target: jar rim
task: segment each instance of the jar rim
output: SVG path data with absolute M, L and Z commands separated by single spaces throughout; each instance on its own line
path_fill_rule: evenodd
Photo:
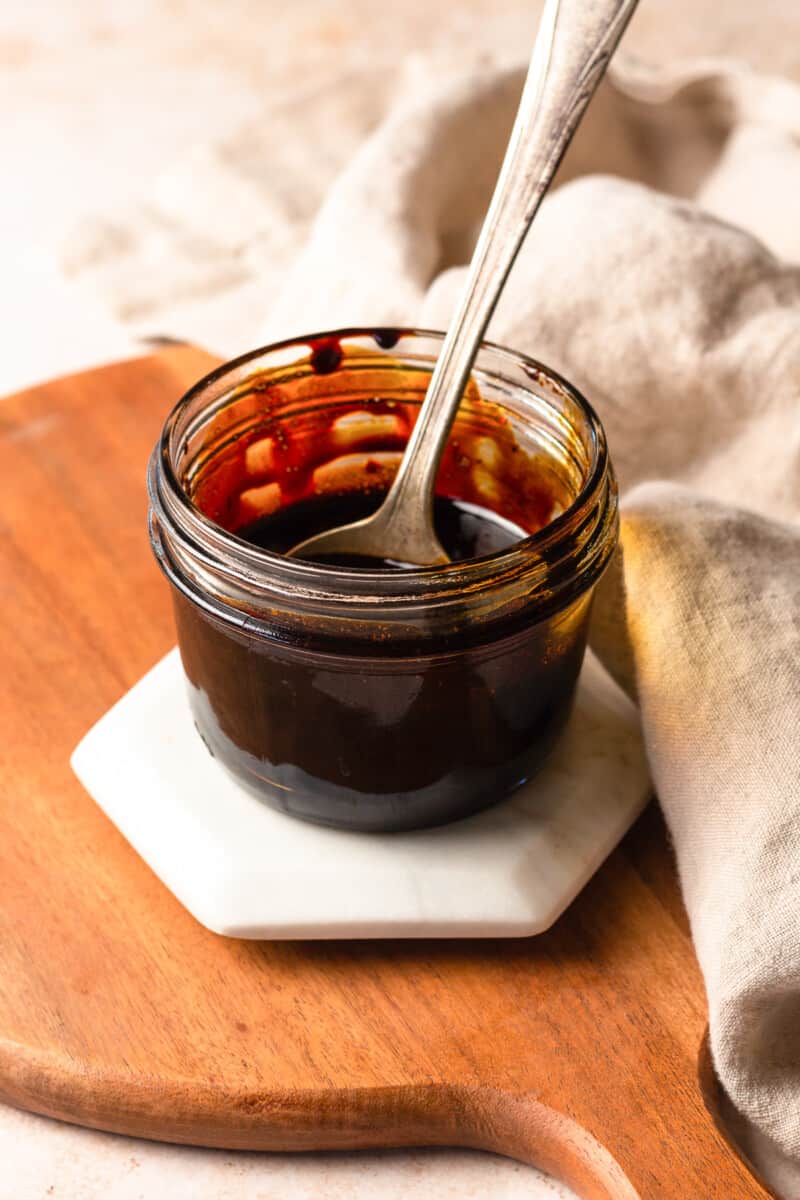
M 532 357 L 484 339 L 480 349 L 525 372 L 532 383 L 550 384 L 576 405 L 587 427 L 591 456 L 580 491 L 568 507 L 539 530 L 490 555 L 434 566 L 413 566 L 398 572 L 366 567 L 345 567 L 310 562 L 256 547 L 223 528 L 200 511 L 182 485 L 173 466 L 172 441 L 181 414 L 204 392 L 240 369 L 290 347 L 310 344 L 324 339 L 371 338 L 383 349 L 380 337 L 396 339 L 391 348 L 408 338 L 424 338 L 441 343 L 445 336 L 441 331 L 401 326 L 352 326 L 289 337 L 245 353 L 220 365 L 197 381 L 170 409 L 152 455 L 148 475 L 148 491 L 153 512 L 161 525 L 166 518 L 191 545 L 193 559 L 218 573 L 222 557 L 233 579 L 242 578 L 252 584 L 277 585 L 297 595 L 334 604 L 338 598 L 353 603 L 360 598 L 373 602 L 409 602 L 466 592 L 531 571 L 532 564 L 582 525 L 610 468 L 605 433 L 597 413 L 582 393 L 561 374 Z M 608 558 L 606 554 L 593 577 L 599 574 Z M 490 378 L 497 371 L 487 367 Z

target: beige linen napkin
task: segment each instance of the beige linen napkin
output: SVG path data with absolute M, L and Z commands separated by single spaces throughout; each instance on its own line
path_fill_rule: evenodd
M 713 1058 L 733 1102 L 789 1160 L 800 1159 L 800 831 L 800 271 L 791 264 L 800 261 L 800 89 L 726 63 L 696 63 L 660 73 L 623 60 L 599 92 L 532 231 L 489 331 L 493 339 L 540 358 L 582 386 L 605 422 L 623 494 L 622 550 L 601 588 L 594 616 L 593 647 L 639 700 L 654 781 L 673 837 L 688 912 L 708 992 Z M 279 154 L 267 128 L 261 159 L 255 133 L 179 166 L 150 215 L 102 229 L 74 253 L 73 271 L 94 280 L 122 313 L 162 331 L 211 341 L 208 310 L 198 319 L 186 297 L 213 297 L 228 329 L 246 329 L 250 341 L 357 323 L 446 325 L 499 164 L 525 72 L 486 64 L 459 77 L 420 74 L 334 184 L 265 324 L 252 318 L 268 305 L 257 274 L 270 257 L 298 247 L 304 225 L 279 198 L 268 204 L 270 153 Z M 223 183 L 237 225 L 195 202 L 198 171 L 206 189 Z M 154 290 L 148 247 L 167 230 L 173 252 L 158 258 L 163 291 Z M 358 104 L 349 128 L 365 132 L 370 122 Z M 278 160 L 299 175 L 292 154 L 284 147 Z
M 800 259 L 800 89 L 735 68 L 700 65 L 658 76 L 627 64 L 598 95 L 561 172 L 562 186 L 545 201 L 489 331 L 494 340 L 539 357 L 586 389 L 606 426 L 623 493 L 622 553 L 597 603 L 593 639 L 597 651 L 639 698 L 654 780 L 675 844 L 687 909 L 707 987 L 714 1061 L 734 1103 L 790 1156 L 800 1155 L 800 526 L 800 271 L 789 264 Z M 334 186 L 264 332 L 265 337 L 353 323 L 413 321 L 442 328 L 449 318 L 474 234 L 489 195 L 521 85 L 521 71 L 488 71 L 433 87 L 394 111 Z

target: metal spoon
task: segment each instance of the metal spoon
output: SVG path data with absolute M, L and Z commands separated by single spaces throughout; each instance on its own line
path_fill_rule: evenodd
M 306 558 L 332 554 L 356 555 L 419 565 L 446 564 L 449 560 L 433 529 L 433 496 L 438 467 L 482 338 L 529 226 L 635 8 L 638 0 L 546 0 L 531 62 L 506 154 L 460 299 L 445 338 L 421 408 L 394 482 L 380 507 L 368 518 L 315 535 L 294 547 L 289 553 Z

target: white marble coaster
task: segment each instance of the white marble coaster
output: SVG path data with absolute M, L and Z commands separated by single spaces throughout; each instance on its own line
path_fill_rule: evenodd
M 650 788 L 636 710 L 596 660 L 587 654 L 572 717 L 556 749 L 538 776 L 498 806 L 451 825 L 413 833 L 374 834 L 337 831 L 302 822 L 270 809 L 241 788 L 210 755 L 192 725 L 178 652 L 174 650 L 134 686 L 86 735 L 72 756 L 72 767 L 86 789 L 175 896 L 210 930 L 233 937 L 276 939 L 413 937 L 495 937 L 530 935 L 547 930 L 581 889 L 644 807 Z

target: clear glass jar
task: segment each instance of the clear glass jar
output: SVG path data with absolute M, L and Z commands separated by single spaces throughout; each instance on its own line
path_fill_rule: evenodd
M 149 465 L 150 533 L 155 554 L 172 587 L 179 644 L 197 730 L 217 760 L 268 803 L 293 816 L 348 829 L 387 831 L 423 827 L 462 817 L 501 799 L 536 772 L 567 718 L 583 656 L 593 589 L 616 545 L 618 526 L 616 486 L 600 422 L 586 401 L 566 381 L 536 362 L 487 343 L 480 352 L 440 474 L 436 492 L 495 512 L 527 534 L 504 550 L 439 567 L 396 571 L 315 564 L 263 549 L 236 535 L 247 523 L 304 495 L 380 493 L 391 478 L 442 342 L 437 333 L 380 329 L 342 331 L 286 342 L 243 356 L 198 382 L 170 413 Z

